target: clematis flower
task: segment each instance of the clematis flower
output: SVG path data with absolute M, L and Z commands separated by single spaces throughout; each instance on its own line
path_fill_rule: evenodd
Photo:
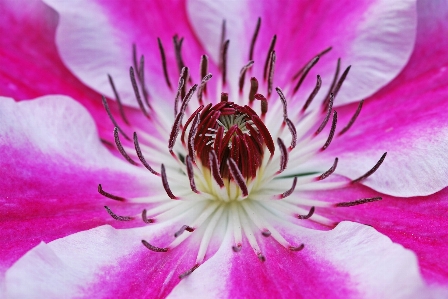
M 360 298 L 431 296 L 427 284 L 446 284 L 448 275 L 442 261 L 446 226 L 443 220 L 447 165 L 444 160 L 446 121 L 438 110 L 447 93 L 443 74 L 448 59 L 443 42 L 439 42 L 440 31 L 446 32 L 447 3 L 420 1 L 416 7 L 414 1 L 318 4 L 304 1 L 290 5 L 266 1 L 256 7 L 250 2 L 232 3 L 193 1 L 172 4 L 87 1 L 65 2 L 47 0 L 22 3 L 4 2 L 8 22 L 1 25 L 17 31 L 6 36 L 8 47 L 2 47 L 1 94 L 20 100 L 55 92 L 73 97 L 88 109 L 64 96 L 47 96 L 19 103 L 4 97 L 1 102 L 3 191 L 1 232 L 8 245 L 2 247 L 3 292 L 8 297 L 133 297 L 268 297 L 325 297 Z M 61 59 L 52 40 L 58 22 L 56 41 Z M 421 61 L 422 57 L 434 57 L 434 61 Z M 403 248 L 385 235 L 417 253 Z M 174 50 L 167 44 L 174 41 Z

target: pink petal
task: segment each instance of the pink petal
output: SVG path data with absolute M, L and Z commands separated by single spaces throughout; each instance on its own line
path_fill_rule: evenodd
M 227 36 L 230 40 L 230 64 L 235 74 L 249 59 L 249 48 L 258 17 L 262 19 L 260 32 L 255 47 L 255 73 L 258 77 L 262 72 L 272 37 L 277 34 L 276 52 L 277 59 L 274 83 L 283 88 L 288 86 L 293 75 L 318 53 L 331 46 L 333 49 L 321 59 L 314 71 L 310 72 L 297 98 L 305 100 L 315 84 L 317 73 L 323 77 L 322 97 L 326 92 L 334 74 L 337 58 L 342 58 L 342 68 L 352 65 L 352 69 L 337 98 L 338 105 L 359 100 L 374 93 L 397 75 L 409 58 L 415 41 L 416 15 L 415 1 L 376 1 L 287 1 L 217 1 L 193 0 L 188 2 L 188 9 L 192 24 L 202 42 L 212 57 L 217 60 L 222 20 L 226 20 Z
M 98 194 L 97 189 L 99 183 L 109 192 L 124 196 L 140 196 L 145 189 L 137 177 L 145 174 L 138 168 L 129 166 L 112 155 L 103 146 L 98 138 L 94 122 L 83 107 L 69 98 L 62 96 L 48 96 L 34 100 L 17 103 L 7 98 L 0 98 L 0 151 L 2 155 L 0 166 L 2 178 L 0 204 L 0 232 L 2 240 L 8 240 L 8 246 L 0 246 L 1 259 L 0 272 L 2 272 L 27 251 L 42 241 L 48 242 L 73 233 L 107 223 L 119 224 L 109 216 L 103 206 L 107 205 L 118 214 L 124 213 L 137 214 L 142 208 L 113 201 Z M 122 226 L 140 225 L 140 221 L 130 223 L 123 223 Z
M 448 121 L 443 110 L 448 94 L 448 78 L 446 71 L 448 66 L 447 41 L 439 38 L 448 34 L 448 4 L 439 2 L 418 2 L 419 22 L 417 40 L 414 52 L 407 66 L 396 79 L 374 96 L 366 100 L 362 112 L 352 128 L 340 138 L 336 139 L 327 152 L 329 161 L 337 156 L 340 160 L 337 172 L 354 179 L 373 167 L 384 152 L 388 152 L 386 159 L 377 172 L 363 183 L 380 192 L 396 196 L 404 197 L 433 194 L 448 185 L 448 165 L 445 150 L 448 146 Z M 341 129 L 347 122 L 358 106 L 353 105 L 337 109 L 340 116 Z

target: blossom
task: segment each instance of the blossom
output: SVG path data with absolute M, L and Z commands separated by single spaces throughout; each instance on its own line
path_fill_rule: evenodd
M 127 122 L 118 118 L 120 107 L 112 106 L 112 115 L 119 124 L 113 135 L 105 124 L 107 117 L 100 109 L 99 95 L 84 86 L 67 72 L 57 57 L 52 42 L 44 46 L 32 57 L 43 57 L 59 74 L 26 68 L 5 68 L 3 93 L 17 99 L 55 92 L 67 94 L 85 104 L 97 122 L 103 141 L 118 139 L 127 153 L 132 146 L 141 147 L 145 161 L 154 167 L 162 162 L 166 167 L 153 169 L 156 175 L 137 167 L 125 164 L 110 154 L 99 142 L 93 123 L 83 108 L 64 97 L 56 96 L 18 103 L 4 98 L 2 123 L 5 164 L 14 171 L 6 175 L 7 186 L 15 188 L 6 195 L 8 221 L 5 235 L 14 241 L 14 249 L 6 249 L 6 267 L 10 267 L 5 276 L 7 295 L 38 290 L 47 297 L 65 295 L 112 294 L 158 296 L 182 296 L 185 291 L 200 294 L 204 291 L 224 297 L 266 295 L 342 296 L 408 296 L 425 288 L 413 254 L 368 227 L 344 221 L 327 233 L 311 229 L 331 229 L 337 221 L 352 220 L 368 224 L 419 253 L 424 278 L 433 283 L 445 283 L 446 275 L 440 270 L 434 270 L 429 257 L 438 246 L 422 249 L 401 234 L 415 228 L 403 214 L 413 213 L 438 226 L 444 225 L 441 219 L 432 220 L 418 210 L 429 205 L 431 213 L 444 195 L 444 190 L 430 198 L 400 199 L 388 196 L 430 195 L 446 186 L 443 152 L 445 123 L 436 108 L 444 95 L 441 61 L 445 61 L 444 50 L 438 53 L 431 42 L 436 28 L 446 12 L 435 4 L 419 3 L 419 26 L 415 48 L 408 64 L 397 78 L 365 102 L 360 120 L 340 137 L 334 136 L 334 124 L 348 124 L 358 103 L 333 109 L 326 104 L 322 114 L 317 104 L 309 115 L 301 113 L 303 102 L 315 85 L 315 80 L 305 80 L 296 94 L 290 81 L 295 69 L 319 53 L 313 40 L 330 42 L 333 47 L 307 75 L 312 78 L 319 72 L 322 77 L 322 90 L 328 89 L 338 55 L 353 64 L 353 69 L 336 96 L 335 104 L 345 104 L 372 94 L 397 75 L 408 58 L 414 42 L 414 7 L 411 1 L 390 8 L 380 2 L 354 8 L 337 22 L 343 29 L 352 24 L 357 29 L 331 39 L 324 32 L 313 39 L 295 40 L 295 30 L 275 26 L 280 14 L 285 24 L 293 28 L 297 12 L 275 14 L 276 5 L 272 3 L 259 12 L 235 5 L 222 12 L 220 7 L 191 1 L 184 10 L 156 4 L 148 11 L 158 11 L 148 26 L 143 26 L 142 4 L 80 2 L 79 7 L 47 1 L 59 14 L 58 46 L 65 64 L 85 83 L 108 97 L 113 97 L 106 73 L 110 75 L 124 104 L 137 106 L 126 68 L 134 63 L 134 79 L 142 78 L 141 67 L 132 61 L 132 42 L 136 52 L 145 51 L 145 78 L 150 84 L 139 88 L 143 100 L 145 91 L 150 95 L 148 117 L 136 109 L 125 108 Z M 187 64 L 191 77 L 198 82 L 209 72 L 202 73 L 198 81 L 199 59 L 205 52 L 210 55 L 208 71 L 214 76 L 208 81 L 203 103 L 219 103 L 219 93 L 228 87 L 228 102 L 214 111 L 235 115 L 210 126 L 194 112 L 202 103 L 194 97 L 179 104 L 175 113 L 172 106 L 176 90 L 173 78 Z M 258 14 L 262 24 L 253 57 L 255 64 L 246 72 L 260 79 L 259 99 L 268 98 L 268 111 L 264 114 L 253 101 L 254 113 L 244 105 L 254 80 L 247 80 L 241 95 L 236 84 L 240 69 L 252 58 L 247 56 Z M 10 16 L 20 30 L 30 30 L 30 25 L 40 24 L 31 31 L 50 39 L 54 24 L 45 27 L 35 12 L 48 13 L 45 5 L 32 3 L 32 16 L 25 12 L 26 19 L 20 19 L 16 10 Z M 175 121 L 183 116 L 191 121 L 191 128 L 212 130 L 197 134 L 199 141 L 216 149 L 190 148 L 190 138 L 182 147 L 181 136 L 175 139 L 177 127 L 188 139 L 192 129 Z M 107 226 L 64 236 L 121 218 L 114 213 L 135 217 L 122 225 L 140 228 L 116 230 Z M 125 204 L 92 196 L 91 191 L 98 182 L 111 194 L 126 197 Z M 175 33 L 179 34 L 176 44 L 184 43 L 182 50 L 159 52 L 156 36 L 164 43 Z M 48 76 L 47 80 L 34 80 L 23 87 L 13 80 L 17 69 L 20 76 Z M 56 224 L 63 228 L 30 241 L 36 226 L 52 228 Z M 316 138 L 307 138 L 303 120 L 306 116 L 319 132 Z M 167 69 L 174 93 L 165 83 L 160 53 L 166 53 Z M 419 57 L 437 52 L 438 64 L 419 64 Z M 261 81 L 264 60 L 272 72 L 278 96 L 270 79 Z M 282 220 L 271 213 L 282 213 L 286 207 L 294 210 L 295 219 Z M 211 193 L 218 213 L 201 207 L 198 198 L 209 201 Z M 317 13 L 310 18 L 330 27 L 335 20 Z M 269 43 L 277 28 L 278 38 L 275 53 L 269 50 Z M 224 198 L 238 202 L 236 220 L 230 204 L 220 203 Z M 233 158 L 224 159 L 215 144 L 231 151 Z M 366 50 L 367 46 L 380 48 L 390 54 L 382 56 Z M 123 135 L 136 130 L 140 144 Z M 330 121 L 325 132 L 318 130 L 322 118 Z M 137 219 L 136 212 L 146 208 L 145 222 Z M 23 64 L 28 61 L 15 52 L 7 52 Z M 254 168 L 244 168 L 245 150 Z M 226 57 L 221 35 L 230 39 Z M 349 208 L 345 207 L 367 202 L 382 197 L 382 201 Z M 176 20 L 170 23 L 164 10 L 176 14 Z M 309 168 L 314 174 L 293 179 Z M 372 189 L 348 182 L 359 179 Z M 231 141 L 222 139 L 231 129 L 241 141 L 229 133 Z M 27 290 L 14 288 L 27 279 Z M 51 243 L 39 245 L 18 259 L 41 240 Z M 181 84 L 195 90 L 185 77 Z M 295 205 L 282 205 L 282 199 L 287 198 Z M 307 146 L 322 152 L 302 152 Z M 377 26 L 374 21 L 391 22 L 386 26 Z M 354 14 L 363 12 L 365 18 L 353 19 Z M 318 184 L 309 182 L 315 178 L 326 179 Z M 23 47 L 34 40 L 19 40 Z M 297 44 L 303 45 L 304 51 L 296 51 Z M 18 226 L 21 235 L 12 237 Z M 227 29 L 221 33 L 223 18 Z M 102 207 L 106 203 L 111 218 Z

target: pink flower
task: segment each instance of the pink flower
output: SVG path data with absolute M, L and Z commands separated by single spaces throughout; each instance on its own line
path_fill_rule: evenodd
M 5 17 L 2 25 L 4 46 L 0 48 L 0 94 L 17 100 L 38 99 L 19 102 L 4 97 L 0 103 L 2 187 L 0 232 L 6 245 L 0 247 L 2 291 L 6 297 L 148 297 L 220 297 L 407 298 L 433 295 L 428 286 L 446 284 L 446 193 L 448 165 L 445 160 L 447 121 L 441 111 L 448 92 L 445 72 L 448 59 L 446 40 L 448 6 L 446 2 L 420 1 L 373 1 L 369 3 L 346 1 L 257 2 L 195 1 L 152 2 L 98 1 L 10 1 L 2 2 Z M 108 73 L 125 107 L 108 100 L 114 125 L 101 105 L 101 94 L 115 99 Z M 138 104 L 127 72 L 130 64 L 141 100 Z M 301 67 L 312 64 L 317 54 L 320 58 L 301 83 Z M 306 100 L 322 79 L 322 85 L 311 105 L 304 110 Z M 179 73 L 186 74 L 185 65 L 190 74 L 179 81 L 182 102 L 175 103 Z M 342 129 L 350 124 L 362 98 L 366 98 L 358 118 L 348 130 Z M 247 66 L 244 88 L 240 91 L 241 68 Z M 342 59 L 335 84 L 331 87 L 338 58 Z M 132 162 L 128 163 L 117 157 L 122 151 Z M 144 68 L 140 68 L 140 54 L 144 54 Z M 348 64 L 353 65 L 348 76 L 344 79 Z M 175 49 L 169 46 L 175 33 Z

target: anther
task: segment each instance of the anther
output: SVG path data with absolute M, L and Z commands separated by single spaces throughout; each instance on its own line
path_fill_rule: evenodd
M 114 126 L 114 127 L 118 128 L 118 129 L 123 136 L 128 140 L 130 140 L 130 139 L 118 125 L 113 116 L 110 110 L 109 106 L 105 97 L 103 95 L 102 98 L 102 102 L 105 109 Z
M 253 102 L 255 98 L 255 94 L 257 94 L 258 88 L 258 80 L 254 77 L 252 77 L 250 81 L 251 85 L 249 95 L 249 104 L 251 105 Z
M 125 115 L 123 106 L 121 102 L 121 99 L 118 93 L 113 80 L 111 76 L 108 73 L 108 79 L 114 94 L 116 100 L 119 108 L 119 110 L 121 117 L 126 124 L 130 124 L 129 123 Z M 116 126 L 115 123 L 114 125 Z M 123 132 L 122 134 L 124 135 Z
M 227 54 L 230 40 L 226 40 L 223 46 L 222 55 L 222 83 L 224 87 L 226 85 L 227 77 Z
M 219 67 L 222 71 L 223 65 L 223 58 L 224 44 L 226 40 L 226 22 L 225 18 L 222 22 L 221 28 L 221 32 L 219 50 Z
M 224 183 L 222 178 L 220 174 L 218 162 L 217 158 L 216 153 L 213 149 L 209 154 L 209 160 L 211 172 L 213 177 L 217 183 L 221 188 L 224 187 Z
M 244 66 L 243 67 L 240 72 L 239 81 L 239 92 L 242 93 L 245 81 L 245 77 L 247 70 L 253 66 L 254 62 L 255 61 L 251 60 Z
M 256 27 L 253 35 L 251 41 L 249 55 L 249 60 L 253 60 L 253 56 L 255 44 L 257 39 L 261 24 L 261 18 L 259 17 L 257 21 Z
M 173 38 L 173 42 L 175 51 L 176 60 L 179 71 L 180 73 L 185 65 L 182 58 L 181 51 L 182 45 L 184 38 L 180 38 L 180 40 L 176 34 Z
M 285 170 L 287 166 L 288 160 L 288 152 L 284 143 L 281 138 L 278 138 L 277 141 L 280 151 L 281 155 L 280 162 L 280 168 L 277 172 L 277 174 L 279 174 Z
M 197 98 L 200 105 L 204 104 L 203 103 L 202 99 L 203 95 L 203 91 L 205 91 L 206 85 L 208 81 L 212 78 L 212 74 L 206 74 L 202 79 L 198 89 Z
M 228 93 L 222 92 L 221 95 L 221 102 L 228 102 Z
M 128 221 L 133 220 L 133 217 L 125 216 L 119 216 L 112 212 L 110 208 L 108 206 L 104 206 L 104 207 L 112 218 L 118 221 Z
M 272 51 L 271 54 L 269 61 L 268 73 L 267 90 L 268 98 L 272 93 L 273 81 L 275 65 L 276 57 L 275 51 Z
M 285 120 L 291 135 L 292 135 L 292 137 L 290 146 L 290 150 L 294 149 L 296 145 L 297 141 L 297 132 L 295 126 L 292 121 L 288 118 L 285 119 Z
M 154 219 L 148 219 L 147 216 L 147 211 L 145 208 L 142 212 L 142 218 L 143 222 L 148 223 L 146 224 L 153 223 L 155 222 Z
M 330 94 L 330 100 L 327 107 L 327 112 L 323 121 L 316 132 L 315 131 L 315 135 L 318 135 L 325 127 L 328 122 L 328 121 L 330 117 L 333 106 L 334 96 L 333 94 Z
M 148 243 L 147 241 L 143 240 L 142 239 L 142 244 L 147 248 L 152 251 L 157 252 L 166 252 L 170 249 L 168 248 L 163 248 L 154 246 Z
M 240 171 L 235 161 L 231 158 L 227 159 L 227 164 L 229 168 L 230 172 L 231 175 L 241 190 L 243 197 L 245 197 L 248 195 L 248 191 L 245 180 Z
M 314 88 L 304 105 L 302 109 L 302 113 L 304 113 L 311 103 L 320 89 L 322 84 L 322 80 L 320 76 L 321 75 L 317 75 L 317 80 L 315 88 Z
M 312 206 L 309 211 L 307 215 L 297 215 L 297 218 L 300 219 L 305 220 L 303 219 L 308 219 L 313 215 L 315 211 L 315 207 L 313 206 Z
M 267 79 L 268 71 L 269 61 L 271 57 L 272 54 L 271 54 L 274 49 L 276 42 L 277 37 L 278 36 L 274 35 L 270 43 L 269 49 L 267 53 L 267 56 L 265 62 L 263 74 L 263 79 L 265 80 Z
M 175 200 L 178 199 L 172 192 L 169 186 L 167 178 L 164 164 L 162 164 L 161 167 L 161 171 L 162 183 L 165 190 L 167 194 L 170 198 Z
M 337 64 L 335 74 L 327 94 L 325 98 L 324 99 L 323 106 L 326 107 L 327 107 L 328 104 L 330 99 L 330 95 L 335 92 L 333 92 L 339 76 L 341 59 L 339 58 L 338 57 Z
M 296 247 L 292 246 L 291 246 L 288 248 L 292 251 L 300 251 L 304 249 L 305 245 L 304 244 L 300 244 L 302 245 Z
M 186 69 L 188 68 L 183 68 L 179 77 L 177 90 L 174 103 L 174 116 L 175 118 L 178 114 L 178 109 L 179 101 L 181 97 L 182 90 L 185 83 L 184 79 L 184 74 L 187 70 Z
M 335 130 L 336 130 L 337 118 L 337 113 L 334 109 L 333 114 L 333 119 L 332 124 L 329 135 L 324 145 L 321 149 L 322 151 L 326 149 L 330 144 L 334 136 Z
M 180 96 L 181 99 L 184 99 L 186 94 L 187 85 L 187 81 L 191 79 L 189 75 L 189 68 L 187 67 L 185 67 L 181 69 L 182 77 L 184 83 L 181 89 Z
M 132 67 L 130 67 L 130 77 L 132 85 L 136 99 L 138 103 L 140 109 L 147 118 L 149 118 L 149 115 L 146 110 L 143 104 L 140 94 L 137 84 L 134 72 L 134 68 Z
M 190 185 L 191 190 L 196 193 L 198 194 L 201 193 L 197 190 L 194 179 L 194 173 L 193 168 L 192 159 L 188 154 L 186 158 L 186 162 L 187 174 L 189 179 Z
M 257 256 L 261 262 L 265 262 L 266 260 L 266 258 L 262 253 L 258 253 Z
M 208 73 L 208 56 L 204 54 L 204 55 L 201 56 L 200 67 L 200 78 L 204 78 Z M 206 85 L 204 85 L 203 90 L 204 93 L 206 93 Z
M 126 152 L 123 147 L 119 138 L 118 129 L 116 126 L 114 129 L 114 139 L 117 147 L 122 156 L 130 163 L 137 166 L 138 164 L 130 158 L 130 157 Z
M 191 158 L 194 163 L 195 161 L 194 157 L 195 157 L 194 153 L 195 139 L 198 128 L 198 126 L 200 122 L 200 116 L 199 112 L 202 110 L 203 106 L 200 106 L 195 112 L 193 115 L 195 115 L 193 121 L 192 125 L 189 132 L 188 139 L 188 144 L 187 146 L 189 155 Z M 182 135 L 182 139 L 183 139 L 183 135 L 185 131 L 184 131 Z M 185 128 L 188 125 L 186 124 Z
M 161 41 L 160 38 L 157 38 L 158 42 L 158 45 L 160 52 L 162 63 L 163 71 L 166 83 L 169 88 L 172 89 L 172 86 L 169 77 L 167 67 L 166 57 L 164 49 Z
M 111 199 L 119 201 L 126 201 L 126 199 L 122 197 L 116 196 L 104 191 L 101 184 L 99 184 L 98 187 L 98 192 L 102 195 Z
M 195 229 L 192 227 L 185 225 L 183 225 L 174 235 L 175 238 L 179 237 L 184 231 L 193 232 Z
M 332 50 L 332 47 L 329 47 L 319 53 L 306 63 L 293 77 L 293 80 L 297 79 L 303 72 L 311 63 L 316 57 L 318 57 L 320 58 L 331 50 Z
M 243 245 L 239 244 L 235 246 L 232 246 L 232 250 L 235 252 L 240 252 L 242 248 L 242 246 Z
M 263 232 L 262 230 L 262 234 L 264 237 L 268 237 L 271 236 L 271 232 L 268 230 L 264 230 Z
M 145 82 L 144 77 L 144 56 L 142 55 L 140 59 L 140 71 L 137 73 L 142 91 L 143 97 L 147 106 L 150 108 L 151 108 L 151 106 L 149 102 L 149 98 L 148 93 Z
M 350 182 L 353 183 L 351 184 L 359 182 L 367 178 L 375 172 L 380 166 L 383 162 L 387 154 L 387 152 L 385 152 L 381 157 L 379 161 L 375 164 L 375 166 L 363 175 L 356 179 Z
M 283 107 L 283 117 L 285 122 L 288 117 L 287 108 L 287 102 L 285 97 L 282 91 L 279 87 L 277 87 L 275 88 L 281 100 Z
M 294 178 L 291 188 L 278 196 L 277 197 L 278 199 L 282 199 L 287 197 L 291 195 L 294 191 L 297 183 L 297 177 L 294 177 Z
M 320 58 L 321 57 L 317 56 L 311 60 L 306 66 L 303 70 L 303 72 L 298 82 L 294 88 L 292 93 L 296 93 L 300 87 L 302 83 L 311 69 L 316 65 Z
M 133 66 L 137 73 L 138 76 L 138 74 L 139 69 L 138 71 L 137 55 L 136 45 L 134 43 L 132 46 L 132 54 Z
M 261 101 L 261 116 L 264 117 L 268 110 L 268 103 L 266 98 L 261 94 L 258 94 L 258 93 L 254 95 L 254 98 Z
M 348 74 L 350 70 L 351 66 L 348 66 L 343 73 L 339 79 L 334 89 L 333 94 L 334 92 L 334 97 L 336 97 L 340 89 Z
M 134 133 L 134 146 L 138 157 L 141 162 L 145 167 L 147 169 L 152 173 L 158 176 L 160 176 L 160 173 L 157 172 L 148 164 L 143 155 L 138 141 L 137 133 L 135 131 Z
M 354 123 L 359 115 L 363 105 L 364 100 L 361 100 L 355 113 L 352 117 L 347 125 L 340 131 L 338 135 L 340 136 L 341 135 L 348 131 Z
M 335 204 L 336 207 L 349 207 L 363 204 L 373 202 L 382 200 L 382 197 L 374 197 L 372 198 L 368 198 L 360 199 L 355 201 L 347 202 L 343 202 Z
M 199 264 L 197 264 L 190 269 L 186 271 L 179 275 L 179 279 L 183 279 L 188 276 L 193 272 L 199 267 Z
M 336 157 L 333 164 L 330 169 L 329 169 L 326 171 L 321 175 L 316 179 L 318 180 L 323 180 L 330 176 L 336 169 L 338 162 L 338 158 Z

